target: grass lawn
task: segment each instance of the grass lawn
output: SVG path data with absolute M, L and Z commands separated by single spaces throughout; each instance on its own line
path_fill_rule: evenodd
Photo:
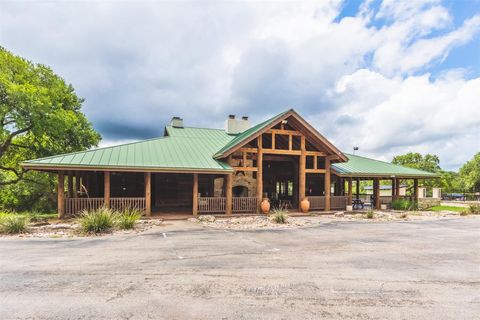
M 430 208 L 429 207 L 428 211 L 447 211 L 460 212 L 466 209 L 462 207 L 450 206 L 435 206 Z

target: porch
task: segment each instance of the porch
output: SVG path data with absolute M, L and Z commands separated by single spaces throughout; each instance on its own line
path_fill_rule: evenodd
M 207 174 L 154 173 L 150 172 L 143 173 L 129 172 L 69 171 L 65 173 L 61 171 L 58 175 L 58 203 L 59 217 L 75 215 L 84 210 L 93 210 L 105 207 L 120 211 L 129 208 L 140 210 L 147 216 L 154 215 L 172 216 L 186 214 L 192 215 L 203 214 L 257 214 L 260 203 L 259 198 L 255 195 L 255 189 L 245 187 L 245 176 L 238 179 L 232 174 L 227 175 Z M 281 180 L 273 183 L 275 191 L 263 193 L 263 197 L 269 198 L 272 204 L 284 205 L 293 212 L 297 210 L 298 201 L 292 198 L 298 186 L 292 183 L 288 189 L 288 182 Z M 311 210 L 326 210 L 326 204 L 330 201 L 330 208 L 337 210 L 346 208 L 348 196 L 336 195 L 330 196 L 328 201 L 326 196 L 316 196 L 312 187 L 315 183 L 308 179 L 309 190 L 307 195 L 311 203 Z M 270 182 L 275 181 L 274 175 L 270 174 Z

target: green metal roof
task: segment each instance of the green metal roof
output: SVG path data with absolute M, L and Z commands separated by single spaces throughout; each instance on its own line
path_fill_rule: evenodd
M 287 113 L 293 109 L 290 109 L 275 116 L 250 128 L 239 134 L 233 138 L 230 142 L 225 145 L 220 149 L 218 151 L 214 156 L 216 158 L 221 158 L 225 152 L 245 142 L 250 137 L 256 133 L 269 126 L 277 120 Z
M 195 170 L 210 171 L 231 171 L 232 169 L 228 164 L 214 159 L 212 155 L 235 137 L 227 134 L 223 130 L 195 128 L 175 128 L 167 125 L 166 130 L 167 136 L 153 139 L 109 147 L 33 160 L 22 163 L 25 167 L 76 167 L 142 169 L 156 169 L 176 171 L 191 171 Z
M 341 175 L 348 176 L 385 176 L 392 177 L 390 176 L 411 177 L 434 177 L 438 176 L 434 173 L 397 165 L 390 163 L 350 154 L 345 154 L 348 158 L 347 162 L 332 164 L 332 168 Z
M 231 172 L 232 168 L 226 163 L 215 159 L 220 157 L 233 148 L 247 142 L 254 135 L 273 123 L 292 110 L 287 110 L 237 135 L 227 134 L 225 130 L 187 127 L 182 128 L 170 126 L 165 126 L 165 136 L 143 141 L 73 153 L 32 160 L 23 162 L 22 165 L 27 168 L 48 169 L 88 168 L 95 169 L 125 170 L 178 171 Z M 393 176 L 412 177 L 436 177 L 436 174 L 354 155 L 346 154 L 348 161 L 332 164 L 332 168 L 340 175 L 344 176 L 387 177 Z

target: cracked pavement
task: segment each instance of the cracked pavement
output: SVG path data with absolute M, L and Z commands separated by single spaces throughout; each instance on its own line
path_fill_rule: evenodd
M 323 317 L 331 319 L 480 319 L 480 216 L 440 220 L 374 223 L 338 222 L 297 229 L 236 231 L 209 228 L 187 221 L 167 221 L 164 226 L 144 233 L 73 239 L 22 239 L 4 238 L 0 240 L 0 319 L 269 319 L 311 319 Z

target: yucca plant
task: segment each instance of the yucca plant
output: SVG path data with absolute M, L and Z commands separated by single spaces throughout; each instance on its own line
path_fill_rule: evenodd
M 396 199 L 392 201 L 391 205 L 394 210 L 399 210 L 414 211 L 418 209 L 418 205 L 415 201 L 411 201 L 406 199 Z
M 284 208 L 274 208 L 271 215 L 273 221 L 279 224 L 283 224 L 287 222 L 288 217 L 287 213 L 289 212 Z
M 374 217 L 374 211 L 370 210 L 366 213 L 366 218 L 369 219 L 373 219 Z
M 478 204 L 470 204 L 468 208 L 467 209 L 468 213 L 470 214 L 479 215 L 480 213 L 480 205 Z
M 87 233 L 99 233 L 103 232 L 108 231 L 114 227 L 115 223 L 115 215 L 113 211 L 108 208 L 103 207 L 96 210 L 88 211 L 89 210 L 82 211 L 77 219 L 82 228 L 83 231 Z
M 120 230 L 121 229 L 125 230 L 128 229 L 133 229 L 135 226 L 136 222 L 140 219 L 141 215 L 141 213 L 138 209 L 134 208 L 128 208 L 116 214 L 116 224 Z
M 0 231 L 3 233 L 14 234 L 23 233 L 27 231 L 28 224 L 29 220 L 27 217 L 15 214 L 11 213 L 13 214 L 7 214 L 3 215 L 0 219 Z

